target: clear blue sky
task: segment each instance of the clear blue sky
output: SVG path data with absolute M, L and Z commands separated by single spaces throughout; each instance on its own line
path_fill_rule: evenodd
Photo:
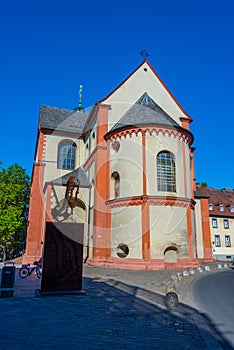
M 197 182 L 207 182 L 211 187 L 222 188 L 234 188 L 233 132 L 234 70 L 234 0 L 147 0 L 143 1 L 133 0 L 88 0 L 8 0 L 1 1 L 0 10 L 0 88 L 1 116 L 0 159 L 5 167 L 16 162 L 26 169 L 31 176 L 36 137 L 39 106 L 45 105 L 68 109 L 72 109 L 77 106 L 79 84 L 84 84 L 83 101 L 84 107 L 88 107 L 105 96 L 141 63 L 140 50 L 145 49 L 150 53 L 149 61 L 176 98 L 193 119 L 191 130 L 195 137 L 195 169 Z

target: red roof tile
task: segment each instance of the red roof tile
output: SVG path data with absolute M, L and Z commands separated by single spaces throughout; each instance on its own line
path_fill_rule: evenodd
M 230 212 L 230 207 L 233 206 L 234 208 L 234 191 L 232 190 L 225 189 L 221 190 L 210 188 L 204 188 L 197 186 L 195 194 L 195 198 L 209 197 L 208 198 L 208 202 L 213 205 L 213 209 L 209 211 L 211 216 L 233 217 L 234 217 L 234 212 Z M 222 203 L 224 207 L 224 211 L 220 211 L 219 207 Z

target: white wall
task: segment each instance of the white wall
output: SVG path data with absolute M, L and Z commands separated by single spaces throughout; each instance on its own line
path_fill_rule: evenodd
M 122 197 L 137 196 L 142 194 L 143 181 L 142 158 L 142 137 L 139 133 L 137 137 L 134 133 L 132 137 L 128 136 L 125 138 L 118 139 L 120 146 L 119 151 L 115 152 L 110 144 L 110 175 L 115 171 L 119 172 L 120 178 L 120 198 Z M 110 199 L 114 199 L 114 183 L 113 179 L 110 179 L 111 184 L 110 189 Z
M 195 211 L 196 225 L 196 232 L 197 248 L 197 252 L 198 258 L 204 258 L 203 241 L 202 220 L 201 222 L 201 209 L 200 200 L 198 199 L 196 199 Z
M 190 168 L 191 170 L 190 153 L 190 149 L 188 144 L 186 143 L 184 143 L 185 151 L 185 159 L 186 173 L 186 177 L 187 193 L 187 197 L 190 198 L 192 197 L 192 182 Z
M 132 206 L 130 207 L 121 207 L 112 209 L 112 221 L 111 244 L 111 252 L 112 256 L 118 258 L 117 253 L 117 247 L 120 243 L 125 244 L 129 247 L 129 255 L 125 259 L 131 258 L 135 258 L 142 259 L 142 234 L 141 211 L 141 206 Z
M 164 253 L 165 249 L 171 246 L 176 245 L 178 246 L 179 254 L 179 258 L 184 258 L 188 257 L 188 251 L 187 247 L 188 243 L 187 236 L 187 229 L 186 208 L 181 207 L 169 206 L 150 206 L 150 225 L 151 233 L 150 231 L 151 249 L 151 259 L 164 259 Z
M 59 177 L 64 175 L 67 173 L 71 172 L 71 170 L 68 170 L 58 169 L 57 166 L 58 146 L 60 142 L 64 140 L 68 140 L 73 142 L 77 145 L 76 154 L 75 168 L 77 168 L 82 165 L 84 161 L 84 157 L 85 147 L 83 141 L 83 140 L 75 138 L 65 136 L 61 136 L 53 134 L 51 135 L 46 135 L 46 142 L 44 154 L 44 161 L 46 165 L 45 168 L 44 182 L 48 182 Z

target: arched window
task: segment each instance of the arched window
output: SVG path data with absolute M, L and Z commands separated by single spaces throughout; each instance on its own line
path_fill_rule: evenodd
M 119 198 L 120 196 L 120 177 L 118 172 L 116 171 L 115 170 L 112 174 L 112 179 L 114 179 L 114 196 L 115 198 Z
M 171 153 L 167 151 L 163 151 L 157 154 L 157 175 L 158 191 L 175 192 L 176 192 L 176 173 L 174 155 Z
M 57 167 L 60 169 L 66 169 L 71 170 L 75 168 L 75 160 L 76 148 L 76 144 L 73 143 L 68 141 L 63 141 L 65 142 L 61 142 L 58 146 L 58 154 Z

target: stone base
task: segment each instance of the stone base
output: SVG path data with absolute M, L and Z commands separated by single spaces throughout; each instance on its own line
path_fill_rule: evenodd
M 167 263 L 162 259 L 147 260 L 135 259 L 122 259 L 110 258 L 108 259 L 88 259 L 87 264 L 92 266 L 123 269 L 134 270 L 175 270 L 192 268 L 196 268 L 202 264 L 197 260 L 190 261 L 185 259 L 181 259 L 174 263 Z

